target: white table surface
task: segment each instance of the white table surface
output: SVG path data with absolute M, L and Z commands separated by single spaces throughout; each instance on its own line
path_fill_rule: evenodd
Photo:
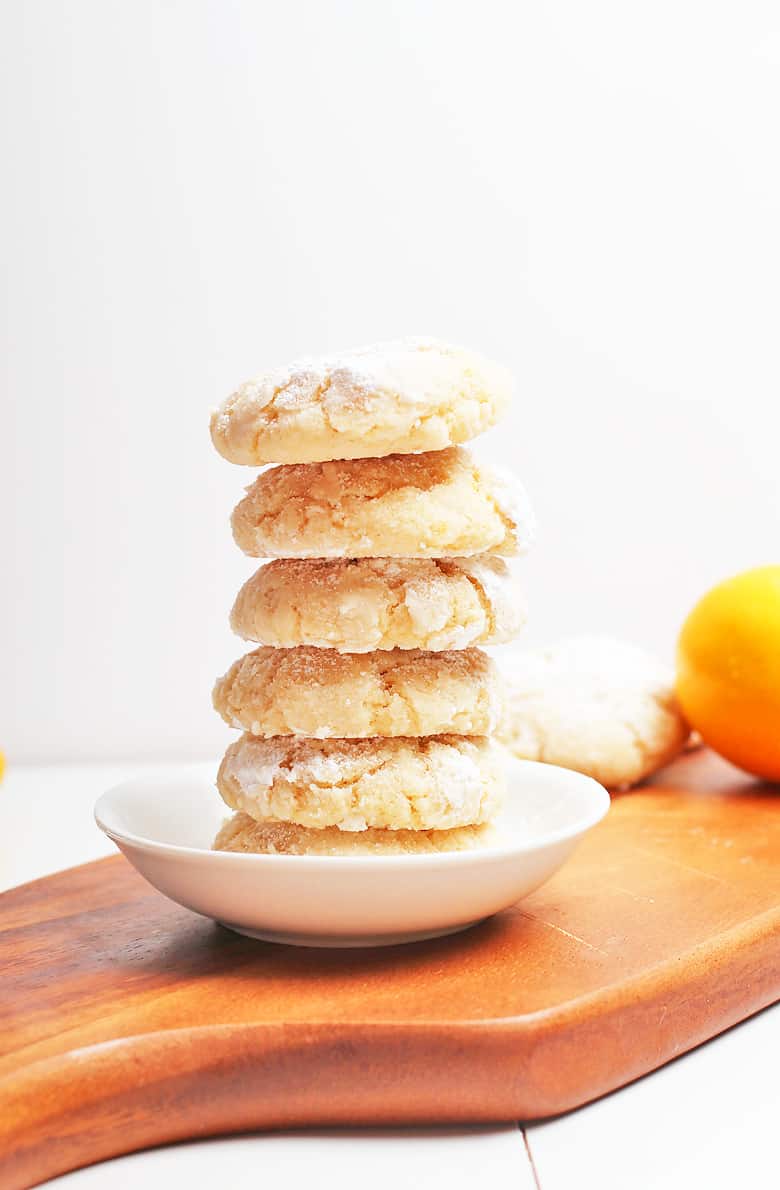
M 482 1185 L 491 1190 L 563 1190 L 593 1186 L 603 1190 L 717 1190 L 721 1187 L 777 1188 L 780 1184 L 780 1159 L 774 1133 L 780 1113 L 780 1008 L 771 1008 L 638 1082 L 569 1115 L 523 1129 L 519 1124 L 477 1128 L 338 1131 L 252 1135 L 185 1144 L 134 1154 L 62 1176 L 47 1184 L 69 1190 L 142 1186 L 149 1190 L 183 1184 L 195 1190 L 221 1183 L 235 1190 L 259 1186 L 316 1184 L 319 1190 L 409 1186 L 458 1188 Z M 0 889 L 114 852 L 93 823 L 91 809 L 99 793 L 117 781 L 156 771 L 170 772 L 172 766 L 118 764 L 11 767 L 0 789 Z

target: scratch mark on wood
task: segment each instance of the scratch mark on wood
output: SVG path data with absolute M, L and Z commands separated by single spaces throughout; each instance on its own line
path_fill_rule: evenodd
M 662 861 L 684 870 L 689 871 L 709 880 L 722 884 L 727 884 L 730 882 L 724 881 L 720 878 L 691 865 L 686 864 L 679 860 L 668 855 L 665 855 L 660 852 L 650 851 L 637 846 L 631 849 L 640 854 L 648 856 L 653 859 Z
M 520 915 L 534 921 L 555 931 L 606 957 L 610 957 L 608 952 L 605 951 L 577 935 L 553 923 L 522 910 L 519 910 Z
M 635 892 L 620 885 L 612 883 L 603 886 L 603 887 L 617 891 L 629 897 L 638 903 L 649 904 L 655 904 L 655 898 L 651 897 Z

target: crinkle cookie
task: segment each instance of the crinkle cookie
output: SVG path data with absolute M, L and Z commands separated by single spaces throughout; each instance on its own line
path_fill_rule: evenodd
M 243 813 L 237 813 L 224 823 L 213 843 L 213 849 L 240 853 L 333 856 L 350 856 L 428 854 L 451 851 L 465 851 L 488 846 L 497 841 L 498 832 L 491 823 L 444 830 L 391 830 L 371 828 L 356 832 L 347 832 L 334 827 L 313 829 L 288 823 L 256 820 Z
M 279 559 L 260 568 L 241 588 L 229 618 L 234 632 L 244 639 L 281 648 L 305 645 L 356 653 L 397 648 L 431 650 L 461 649 L 476 644 L 494 644 L 514 639 L 526 620 L 526 605 L 516 580 L 502 559 L 491 556 L 457 559 Z
M 507 556 L 526 551 L 534 535 L 534 521 L 524 490 L 510 474 L 476 462 L 464 448 L 454 447 L 439 452 L 276 467 L 261 473 L 232 514 L 233 535 L 240 548 L 250 556 L 287 558 L 440 557 L 494 553 Z
M 240 464 L 303 463 L 434 450 L 467 441 L 493 425 L 509 401 L 512 386 L 507 370 L 467 351 L 431 340 L 409 339 L 375 345 L 320 360 L 305 360 L 267 372 L 238 388 L 211 417 L 211 434 L 215 447 L 229 461 Z
M 497 734 L 516 756 L 556 764 L 585 773 L 611 788 L 630 787 L 664 765 L 683 749 L 690 733 L 676 700 L 672 672 L 639 647 L 615 639 L 594 637 L 574 637 L 545 649 L 513 650 L 498 661 L 508 692 L 506 717 Z
M 500 686 L 493 661 L 479 649 L 439 652 L 394 650 L 363 654 L 338 653 L 332 650 L 303 646 L 291 649 L 263 647 L 239 659 L 215 685 L 213 696 L 214 707 L 229 725 L 263 737 L 290 735 L 317 738 L 356 738 L 378 736 L 426 736 L 446 733 L 469 736 L 486 736 L 496 725 L 502 705 Z
M 504 789 L 505 779 L 499 749 L 487 739 L 452 736 L 435 737 L 315 740 L 292 737 L 259 738 L 245 734 L 228 748 L 217 777 L 218 790 L 228 806 L 258 820 L 270 819 L 319 829 L 336 826 L 343 831 L 362 831 L 370 827 L 397 830 L 446 830 L 488 821 L 499 805 Z

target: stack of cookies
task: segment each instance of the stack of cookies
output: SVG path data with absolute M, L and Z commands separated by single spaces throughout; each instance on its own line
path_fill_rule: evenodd
M 522 553 L 532 540 L 532 517 L 521 488 L 509 477 L 479 463 L 460 445 L 495 423 L 510 397 L 506 371 L 467 352 L 430 341 L 407 339 L 270 372 L 239 388 L 212 416 L 212 441 L 224 458 L 243 465 L 281 464 L 262 471 L 233 512 L 232 529 L 237 545 L 250 557 L 271 558 L 243 586 L 232 609 L 231 626 L 238 636 L 261 645 L 237 661 L 216 684 L 213 703 L 226 722 L 243 733 L 228 749 L 217 776 L 220 795 L 235 814 L 221 829 L 213 846 L 230 851 L 332 855 L 458 850 L 483 844 L 502 797 L 504 781 L 500 752 L 489 737 L 500 715 L 500 688 L 492 660 L 478 646 L 514 638 L 524 619 L 523 605 L 503 557 Z

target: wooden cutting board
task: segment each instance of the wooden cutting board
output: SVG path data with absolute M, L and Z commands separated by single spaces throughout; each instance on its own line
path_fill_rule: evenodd
M 518 906 L 465 933 L 404 947 L 358 951 L 311 951 L 246 940 L 167 901 L 142 881 L 120 855 L 16 888 L 0 897 L 0 1187 L 12 1190 L 97 1160 L 145 1146 L 222 1132 L 291 1126 L 535 1119 L 571 1109 L 646 1073 L 780 997 L 780 796 L 705 752 L 687 755 L 643 789 L 614 798 L 611 811 L 554 879 Z

